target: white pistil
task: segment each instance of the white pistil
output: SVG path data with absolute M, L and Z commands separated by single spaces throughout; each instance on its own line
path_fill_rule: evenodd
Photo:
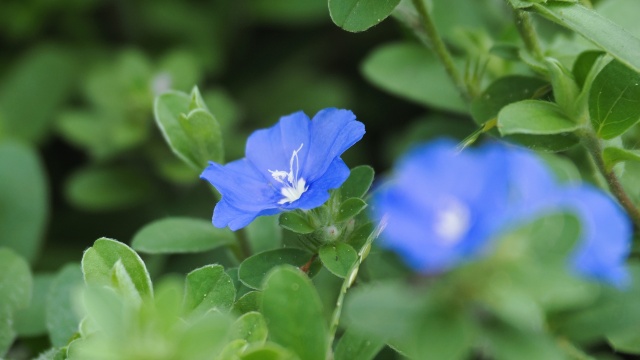
M 436 222 L 434 229 L 437 235 L 441 236 L 446 244 L 456 244 L 468 230 L 470 225 L 470 214 L 469 210 L 465 205 L 454 199 L 447 199 L 440 210 L 436 213 Z
M 281 170 L 268 170 L 276 181 L 284 185 L 281 189 L 281 194 L 285 197 L 279 201 L 278 204 L 283 204 L 290 203 L 299 199 L 303 193 L 307 190 L 306 181 L 302 178 L 298 179 L 299 165 L 298 153 L 302 150 L 303 144 L 301 144 L 299 148 L 293 151 L 290 161 L 290 171 L 288 172 Z M 293 170 L 295 165 L 295 171 Z

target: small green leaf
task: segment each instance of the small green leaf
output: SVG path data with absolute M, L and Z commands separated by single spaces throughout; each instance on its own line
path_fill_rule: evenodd
M 384 346 L 384 342 L 363 335 L 348 328 L 347 330 L 340 339 L 336 347 L 335 354 L 335 360 L 372 360 Z
M 265 280 L 263 294 L 262 311 L 268 326 L 270 339 L 288 349 L 294 350 L 301 359 L 310 360 L 325 360 L 328 333 L 323 314 L 321 301 L 313 285 L 307 276 L 297 269 L 290 266 L 280 266 L 269 273 Z
M 420 44 L 408 43 L 397 43 L 381 46 L 368 56 L 363 65 L 362 70 L 366 78 L 375 85 L 391 93 L 426 106 L 459 113 L 468 113 L 467 106 L 436 57 L 427 49 Z
M 83 277 L 81 268 L 79 264 L 67 264 L 56 275 L 46 299 L 46 324 L 51 342 L 55 347 L 62 347 L 67 345 L 71 339 L 73 335 L 79 331 L 78 327 L 81 319 L 74 309 L 74 302 L 77 291 L 83 286 Z
M 158 220 L 146 225 L 134 235 L 132 242 L 132 248 L 140 252 L 154 254 L 188 253 L 197 252 L 202 252 L 214 249 L 223 246 L 235 243 L 235 236 L 228 228 L 220 229 L 213 227 L 210 221 L 191 218 L 182 218 L 177 217 Z
M 221 129 L 220 125 L 214 116 L 206 110 L 202 109 L 194 109 L 187 115 L 179 115 L 179 121 L 183 130 L 190 142 L 190 150 L 194 157 L 198 162 L 200 168 L 206 167 L 209 161 L 214 161 L 221 164 L 224 160 L 224 153 Z
M 224 312 L 230 310 L 234 303 L 236 290 L 230 277 L 225 273 L 224 268 L 220 265 L 207 265 L 191 272 L 187 275 L 185 287 L 185 309 L 188 311 L 194 311 L 205 312 L 214 309 Z
M 553 21 L 578 33 L 601 47 L 622 63 L 640 73 L 640 40 L 629 33 L 619 26 L 594 11 L 587 8 L 576 3 L 570 3 L 559 1 L 550 1 L 543 4 L 534 4 L 533 9 L 540 14 Z
M 112 273 L 115 266 L 120 261 L 124 269 L 130 278 L 137 291 L 142 298 L 150 297 L 153 295 L 153 291 L 149 275 L 142 260 L 137 253 L 126 245 L 118 241 L 106 238 L 102 238 L 95 241 L 94 245 L 85 251 L 82 260 L 82 268 L 86 284 L 89 285 L 113 286 L 113 282 Z
M 261 313 L 253 311 L 244 314 L 236 320 L 232 327 L 233 336 L 238 339 L 244 339 L 250 344 L 256 344 L 260 345 L 265 343 L 267 338 L 268 332 L 267 325 Z
M 345 30 L 352 32 L 358 32 L 363 31 L 377 24 L 389 16 L 394 9 L 399 4 L 400 0 L 328 0 L 330 15 L 334 23 Z
M 516 358 L 526 360 L 535 360 L 540 359 L 559 360 L 566 359 L 566 357 L 556 343 L 556 342 L 543 332 L 526 332 L 514 327 L 510 327 L 502 324 L 495 324 L 486 329 L 483 334 L 486 338 L 489 352 L 495 360 L 508 360 Z
M 346 221 L 354 217 L 367 207 L 367 203 L 359 198 L 350 198 L 345 201 L 341 204 L 337 215 L 336 213 L 335 220 L 337 222 L 341 222 Z
M 498 129 L 502 135 L 517 134 L 542 135 L 569 133 L 579 128 L 579 126 L 566 117 L 563 112 L 557 105 L 553 103 L 535 100 L 526 100 L 514 103 L 508 105 L 501 110 L 498 115 Z
M 539 97 L 545 93 L 549 83 L 539 78 L 517 75 L 512 75 L 499 78 L 495 81 L 477 98 L 471 103 L 471 112 L 474 119 L 478 124 L 483 124 L 496 117 L 502 108 L 509 104 L 523 100 L 532 99 Z
M 363 198 L 369 189 L 374 179 L 374 172 L 373 168 L 367 165 L 362 165 L 351 169 L 350 174 L 346 181 L 341 185 L 340 190 L 341 194 L 344 199 L 355 198 Z
M 576 82 L 581 89 L 584 86 L 590 72 L 597 61 L 601 57 L 605 54 L 603 51 L 589 50 L 581 53 L 575 61 L 572 68 L 572 72 Z
M 303 250 L 295 248 L 280 248 L 282 249 L 271 250 L 256 254 L 243 261 L 239 268 L 238 277 L 246 285 L 254 289 L 260 289 L 264 278 L 269 270 L 279 265 L 287 264 L 299 267 L 307 263 L 311 259 L 311 254 Z
M 23 144 L 12 141 L 0 141 L 0 207 L 0 247 L 9 247 L 30 261 L 34 260 L 39 251 L 46 223 L 48 203 L 47 199 L 48 195 L 46 176 L 43 166 L 35 149 Z
M 640 74 L 630 69 L 621 63 L 614 60 L 605 66 L 596 77 L 592 85 L 589 97 L 589 112 L 593 126 L 598 136 L 605 139 L 611 139 L 622 134 L 640 120 L 640 107 L 638 103 L 640 99 Z
M 606 167 L 608 171 L 611 171 L 616 164 L 621 162 L 628 161 L 640 162 L 640 151 L 636 150 L 630 150 L 614 147 L 606 147 L 603 152 L 603 158 Z
M 32 296 L 33 280 L 29 265 L 24 258 L 19 255 L 12 250 L 7 248 L 0 248 L 0 290 L 0 308 L 7 308 L 11 314 L 16 310 L 26 308 L 30 303 Z
M 348 244 L 341 242 L 333 242 L 335 243 L 325 244 L 319 250 L 319 256 L 324 266 L 335 275 L 339 277 L 344 278 L 348 275 L 349 271 L 358 258 L 357 252 Z
M 250 291 L 238 299 L 234 305 L 233 309 L 236 313 L 243 314 L 254 311 L 259 311 L 262 300 L 262 293 L 259 291 Z
M 570 72 L 558 60 L 551 58 L 546 58 L 545 61 L 551 80 L 555 102 L 566 112 L 564 113 L 572 114 L 576 113 L 577 99 L 580 91 Z
M 297 212 L 290 211 L 282 214 L 279 217 L 279 225 L 284 228 L 293 232 L 300 234 L 307 234 L 311 233 L 316 230 L 312 226 L 308 221 L 305 216 Z
M 299 357 L 292 353 L 287 349 L 272 343 L 268 343 L 263 346 L 259 348 L 249 349 L 241 355 L 241 360 L 301 360 Z
M 13 315 L 8 307 L 0 306 L 0 356 L 4 356 L 11 346 L 16 336 L 16 334 L 13 328 Z
M 50 274 L 36 274 L 33 278 L 33 294 L 32 299 L 28 307 L 17 311 L 14 318 L 16 331 L 19 336 L 34 336 L 43 335 L 47 332 L 46 321 L 46 300 L 52 283 L 54 279 L 54 275 Z
M 160 95 L 155 99 L 154 106 L 154 114 L 156 122 L 164 137 L 174 153 L 185 162 L 195 169 L 201 169 L 198 161 L 191 152 L 191 144 L 180 123 L 179 119 L 182 114 L 188 114 L 191 100 L 190 96 L 181 92 L 171 91 Z
M 372 222 L 368 222 L 355 229 L 353 233 L 348 236 L 347 243 L 349 244 L 358 251 L 360 250 L 374 230 L 374 225 Z

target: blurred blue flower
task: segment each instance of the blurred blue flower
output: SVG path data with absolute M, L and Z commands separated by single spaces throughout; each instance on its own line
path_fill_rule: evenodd
M 549 212 L 568 211 L 578 216 L 582 225 L 580 239 L 572 253 L 571 268 L 580 275 L 621 286 L 626 280 L 624 262 L 630 250 L 631 225 L 625 213 L 612 199 L 600 191 L 585 185 L 559 185 L 550 170 L 530 151 L 492 143 L 476 149 L 468 149 L 459 153 L 454 142 L 447 140 L 440 140 L 414 149 L 400 160 L 393 178 L 374 195 L 373 208 L 377 218 L 386 217 L 387 224 L 381 245 L 399 253 L 413 269 L 426 273 L 437 273 L 478 257 L 491 250 L 492 241 L 518 224 Z
M 281 118 L 277 124 L 270 128 L 256 131 L 248 138 L 245 151 L 245 158 L 223 165 L 212 162 L 201 174 L 201 178 L 207 180 L 222 194 L 222 198 L 215 207 L 213 217 L 213 225 L 221 228 L 227 226 L 232 230 L 237 230 L 247 225 L 258 216 L 275 214 L 285 211 L 297 209 L 309 210 L 324 204 L 330 196 L 328 190 L 338 188 L 349 176 L 349 169 L 339 156 L 362 138 L 365 132 L 363 123 L 357 121 L 352 111 L 329 108 L 318 112 L 311 121 L 302 111 Z

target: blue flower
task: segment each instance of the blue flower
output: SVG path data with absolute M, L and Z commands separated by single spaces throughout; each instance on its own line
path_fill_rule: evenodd
M 221 228 L 227 226 L 232 230 L 237 230 L 247 225 L 258 216 L 277 214 L 286 211 L 297 209 L 309 210 L 324 204 L 330 196 L 328 190 L 337 188 L 349 177 L 349 169 L 340 158 L 341 154 L 362 138 L 365 132 L 363 123 L 357 121 L 352 111 L 330 108 L 319 111 L 311 121 L 302 111 L 281 118 L 277 124 L 270 128 L 256 131 L 248 138 L 245 151 L 245 158 L 223 165 L 212 162 L 201 174 L 201 178 L 207 180 L 222 194 L 222 198 L 215 207 L 213 217 L 213 225 Z
M 565 211 L 575 214 L 582 224 L 579 242 L 573 250 L 570 261 L 571 269 L 580 275 L 617 285 L 624 284 L 626 277 L 624 262 L 630 250 L 631 226 L 626 215 L 612 199 L 600 191 L 585 185 L 559 185 L 549 170 L 531 151 L 495 144 L 489 144 L 477 149 L 469 149 L 459 153 L 453 141 L 441 140 L 414 149 L 399 162 L 393 179 L 374 195 L 373 206 L 376 218 L 386 217 L 387 224 L 381 245 L 399 253 L 413 269 L 426 273 L 441 272 L 489 252 L 493 241 L 515 226 L 546 213 Z

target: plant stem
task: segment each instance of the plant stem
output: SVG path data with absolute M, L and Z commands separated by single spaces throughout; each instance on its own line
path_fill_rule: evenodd
M 600 140 L 592 131 L 585 131 L 581 134 L 582 142 L 591 155 L 598 169 L 605 179 L 611 192 L 618 200 L 621 205 L 626 211 L 636 226 L 636 227 L 640 228 L 640 211 L 632 201 L 624 189 L 618 178 L 612 170 L 607 170 L 602 154 L 603 150 Z
M 514 13 L 516 26 L 521 37 L 528 51 L 538 60 L 542 60 L 544 57 L 536 32 L 532 22 L 531 17 L 528 13 L 522 10 L 518 9 L 514 9 Z
M 453 58 L 446 46 L 435 26 L 435 25 L 423 0 L 412 0 L 414 6 L 422 18 L 422 26 L 428 39 L 430 42 L 433 50 L 440 61 L 444 65 L 445 70 L 464 99 L 469 101 L 473 98 L 472 93 L 465 83 L 454 63 Z

